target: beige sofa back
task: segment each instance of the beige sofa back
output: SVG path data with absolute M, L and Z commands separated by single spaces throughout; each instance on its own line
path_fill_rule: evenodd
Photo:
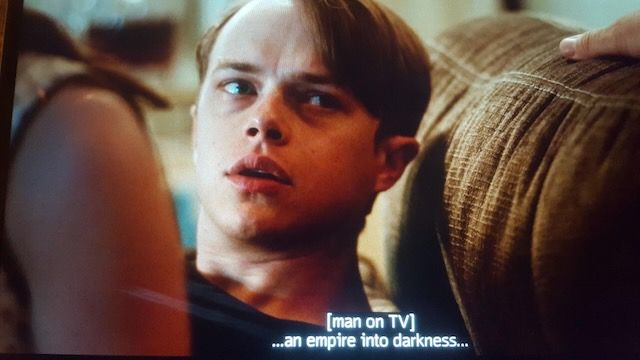
M 616 58 L 575 62 L 562 59 L 557 50 L 560 39 L 577 31 L 521 14 L 476 20 L 446 32 L 429 45 L 433 66 L 433 98 L 419 133 L 424 147 L 407 183 L 398 237 L 390 239 L 394 290 L 399 307 L 427 307 L 440 302 L 446 308 L 447 296 L 454 298 L 477 353 L 490 354 L 562 353 L 580 351 L 629 352 L 640 355 L 640 62 Z M 451 287 L 450 296 L 439 290 L 438 270 L 448 278 Z M 422 289 L 421 299 L 415 300 L 416 288 Z

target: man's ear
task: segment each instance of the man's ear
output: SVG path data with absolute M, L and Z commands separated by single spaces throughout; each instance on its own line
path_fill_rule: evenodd
M 381 192 L 386 190 L 393 186 L 402 175 L 407 165 L 418 155 L 419 145 L 414 137 L 397 135 L 388 137 L 384 139 L 378 144 L 377 149 L 379 159 L 380 170 L 377 176 L 375 187 L 375 192 Z
M 195 104 L 193 104 L 190 108 L 190 113 L 192 120 L 192 134 L 191 138 L 192 146 L 192 151 L 193 161 L 195 165 L 197 162 L 197 151 L 196 153 L 197 143 L 196 133 L 197 123 L 197 108 Z

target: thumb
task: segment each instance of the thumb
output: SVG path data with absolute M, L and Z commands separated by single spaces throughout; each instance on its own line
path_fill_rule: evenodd
M 604 55 L 616 55 L 640 58 L 640 10 L 627 15 L 619 19 L 609 27 L 602 29 L 591 31 L 562 40 L 559 47 L 562 55 L 568 58 L 577 60 L 591 58 Z
M 617 43 L 614 35 L 610 28 L 605 28 L 586 32 L 582 34 L 563 39 L 560 43 L 559 48 L 562 55 L 567 58 L 577 60 L 586 59 L 609 54 L 614 54 L 620 51 L 616 47 Z

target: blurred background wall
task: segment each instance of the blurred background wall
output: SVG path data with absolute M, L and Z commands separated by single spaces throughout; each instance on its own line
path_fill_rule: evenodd
M 231 1 L 227 0 L 25 0 L 25 6 L 36 8 L 53 16 L 70 29 L 73 35 L 86 44 L 107 51 L 118 57 L 130 67 L 132 73 L 155 87 L 171 99 L 174 105 L 172 110 L 163 112 L 147 111 L 147 119 L 173 194 L 185 246 L 194 246 L 196 202 L 190 140 L 191 124 L 189 109 L 197 94 L 198 82 L 194 58 L 195 47 L 200 35 L 219 18 Z M 608 25 L 622 15 L 640 7 L 639 0 L 447 0 L 379 0 L 399 14 L 425 39 L 432 37 L 448 27 L 472 18 L 514 10 L 525 10 L 565 19 L 586 28 L 593 28 Z M 360 251 L 373 258 L 378 266 L 384 265 L 382 237 L 385 229 L 381 229 L 377 220 L 381 213 L 376 207 L 361 238 Z
M 525 0 L 524 4 L 527 9 L 532 11 L 555 16 L 564 19 L 570 20 L 579 26 L 589 29 L 604 27 L 609 25 L 622 15 L 636 10 L 640 10 L 640 0 L 563 0 L 559 1 L 555 0 Z

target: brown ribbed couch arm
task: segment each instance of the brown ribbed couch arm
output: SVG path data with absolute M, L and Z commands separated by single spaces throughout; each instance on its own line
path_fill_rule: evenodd
M 476 20 L 447 31 L 428 45 L 433 64 L 433 98 L 420 132 L 424 147 L 407 183 L 403 221 L 394 258 L 394 285 L 399 304 L 406 303 L 410 287 L 429 287 L 421 279 L 430 278 L 408 268 L 424 269 L 423 260 L 437 257 L 432 254 L 415 254 L 415 249 L 428 242 L 431 250 L 441 250 L 452 294 L 478 354 L 540 354 L 584 352 L 629 353 L 640 355 L 640 61 L 616 58 L 575 62 L 562 59 L 556 47 L 562 38 L 577 31 L 521 14 Z

